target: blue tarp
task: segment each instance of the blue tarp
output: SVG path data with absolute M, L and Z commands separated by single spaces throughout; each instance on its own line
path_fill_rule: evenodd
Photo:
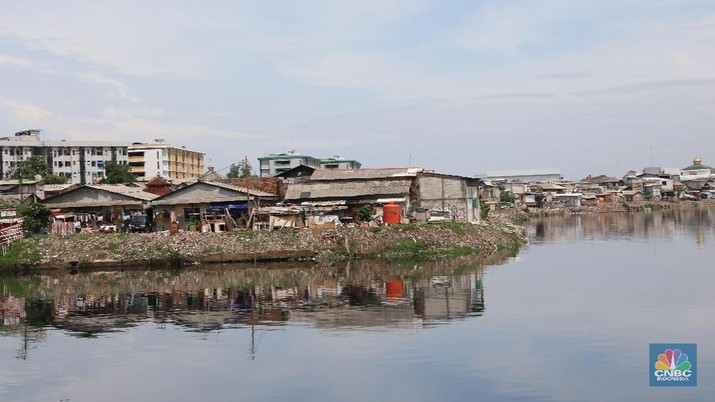
M 246 202 L 241 202 L 237 203 L 233 202 L 235 203 L 222 203 L 210 204 L 209 208 L 216 209 L 248 209 L 248 203 Z

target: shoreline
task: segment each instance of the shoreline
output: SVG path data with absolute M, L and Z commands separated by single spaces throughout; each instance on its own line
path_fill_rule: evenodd
M 15 272 L 28 273 L 40 271 L 67 270 L 71 272 L 102 269 L 115 270 L 144 267 L 153 268 L 176 268 L 207 264 L 245 263 L 258 264 L 288 261 L 324 265 L 363 259 L 384 259 L 388 260 L 435 259 L 468 255 L 491 255 L 504 250 L 517 250 L 527 242 L 523 229 L 510 223 L 494 220 L 476 224 L 456 222 L 416 225 L 409 224 L 369 228 L 347 227 L 332 229 L 284 229 L 271 232 L 255 231 L 214 233 L 180 232 L 172 235 L 167 232 L 131 234 L 85 234 L 61 236 L 51 235 L 19 240 L 5 256 L 0 257 L 0 272 Z
M 149 268 L 178 268 L 208 264 L 262 264 L 286 262 L 326 265 L 355 260 L 430 260 L 469 255 L 492 255 L 504 250 L 518 250 L 528 242 L 522 225 L 530 220 L 559 215 L 645 212 L 675 208 L 709 208 L 715 206 L 713 201 L 661 201 L 602 205 L 581 208 L 577 211 L 567 208 L 536 208 L 526 209 L 510 208 L 490 211 L 488 219 L 480 223 L 447 222 L 430 224 L 413 224 L 382 226 L 373 228 L 345 227 L 330 229 L 285 229 L 273 231 L 250 231 L 215 233 L 181 232 L 172 235 L 167 232 L 148 233 L 84 234 L 62 236 L 50 235 L 19 240 L 6 255 L 0 256 L 0 273 L 26 273 L 63 270 L 71 272 L 99 270 L 115 270 Z

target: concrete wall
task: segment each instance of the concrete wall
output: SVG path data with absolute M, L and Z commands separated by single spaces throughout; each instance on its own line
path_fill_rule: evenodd
M 472 211 L 472 203 L 468 196 L 469 193 L 465 179 L 451 176 L 425 175 L 417 178 L 419 192 L 417 201 L 414 206 L 418 208 L 435 209 L 445 211 L 450 211 L 454 220 L 461 221 L 476 221 L 478 215 Z

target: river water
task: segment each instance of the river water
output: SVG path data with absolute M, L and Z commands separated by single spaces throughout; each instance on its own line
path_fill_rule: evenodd
M 528 224 L 530 243 L 515 256 L 503 255 L 483 259 L 469 258 L 433 263 L 392 264 L 368 262 L 326 269 L 311 266 L 245 267 L 226 266 L 168 271 L 89 272 L 0 278 L 0 401 L 131 401 L 152 399 L 166 401 L 272 401 L 276 400 L 347 401 L 715 401 L 715 210 L 691 209 L 643 213 L 556 217 Z M 649 343 L 697 343 L 697 387 L 649 387 Z

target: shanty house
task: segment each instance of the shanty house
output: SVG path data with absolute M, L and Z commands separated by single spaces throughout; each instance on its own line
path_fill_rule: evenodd
M 54 216 L 60 215 L 65 222 L 71 221 L 77 223 L 81 223 L 81 227 L 87 227 L 95 229 L 102 225 L 109 224 L 119 228 L 124 218 L 132 214 L 144 213 L 149 206 L 149 202 L 158 196 L 144 191 L 139 187 L 116 184 L 112 185 L 106 184 L 98 185 L 83 185 L 41 201 L 46 206 L 55 212 Z
M 402 220 L 420 218 L 424 221 L 428 220 L 432 215 L 444 217 L 451 220 L 474 221 L 479 219 L 477 198 L 478 180 L 459 176 L 440 174 L 419 168 L 384 168 L 380 169 L 324 170 L 318 169 L 312 173 L 309 181 L 287 183 L 285 201 L 300 204 L 343 205 L 347 207 L 344 211 L 343 222 L 357 221 L 359 208 L 367 203 L 373 206 L 373 215 L 383 215 L 383 207 L 388 204 L 398 204 Z
M 417 171 L 403 168 L 390 169 L 315 170 L 307 182 L 292 182 L 287 184 L 285 198 L 286 202 L 311 206 L 328 207 L 341 206 L 345 208 L 335 209 L 337 216 L 344 222 L 352 222 L 357 221 L 359 208 L 367 203 L 376 207 L 375 214 L 381 214 L 382 205 L 392 202 L 399 205 L 403 216 L 411 209 L 410 189 Z
M 179 228 L 187 230 L 206 231 L 228 231 L 238 228 L 246 228 L 250 219 L 250 215 L 254 208 L 266 205 L 274 205 L 278 197 L 274 194 L 223 183 L 196 181 L 173 192 L 154 199 L 151 204 L 154 209 L 157 227 L 168 229 L 173 222 L 178 223 Z

